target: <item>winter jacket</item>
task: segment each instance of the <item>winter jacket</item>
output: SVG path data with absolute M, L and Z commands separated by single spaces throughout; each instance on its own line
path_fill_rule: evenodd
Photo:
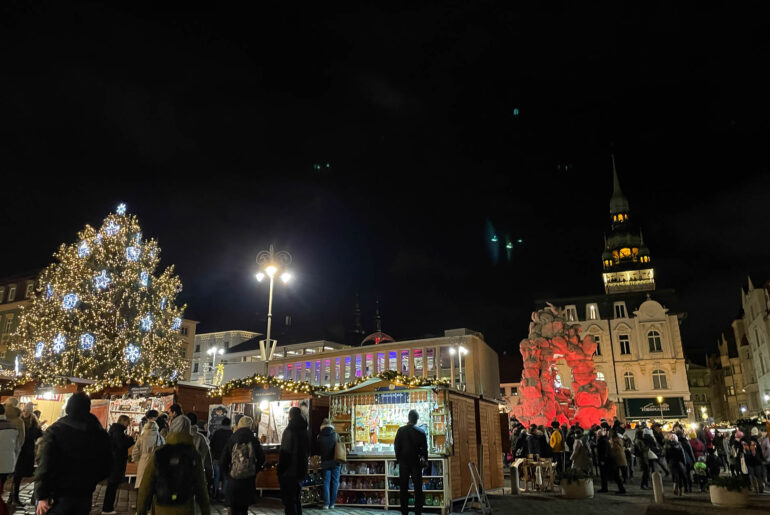
M 689 442 L 694 455 L 695 461 L 700 457 L 705 455 L 706 451 L 706 446 L 702 441 L 697 438 L 692 438 Z
M 682 448 L 684 456 L 684 462 L 686 466 L 690 467 L 694 465 L 695 461 L 695 456 L 692 448 L 689 442 L 683 435 L 679 440 L 679 442 Z
M 211 452 L 210 452 L 208 439 L 202 434 L 198 430 L 197 426 L 191 426 L 191 435 L 193 439 L 193 444 L 201 457 L 202 463 L 203 463 L 205 476 L 209 482 L 213 481 L 213 466 Z
M 552 433 L 549 441 L 550 447 L 553 453 L 559 453 L 563 452 L 563 440 L 561 432 L 556 428 Z
M 609 438 L 606 436 L 600 436 L 597 441 L 597 445 L 598 461 L 603 468 L 612 469 L 618 466 Z
M 61 418 L 45 430 L 43 438 L 40 462 L 35 474 L 35 492 L 38 500 L 72 496 L 91 496 L 97 483 L 105 479 L 110 473 L 112 457 L 109 437 L 99 421 L 93 414 L 88 413 L 83 417 L 74 417 L 70 415 Z
M 685 454 L 681 444 L 678 442 L 674 442 L 670 441 L 665 444 L 665 456 L 667 463 L 671 464 L 672 466 L 679 463 L 684 464 L 685 462 Z
M 522 430 L 519 434 L 516 440 L 514 447 L 514 458 L 524 458 L 528 454 L 527 439 L 528 435 L 526 431 Z
M 627 467 L 627 461 L 625 451 L 625 447 L 623 441 L 623 439 L 618 436 L 610 438 L 610 444 L 618 467 Z
M 765 462 L 770 463 L 770 437 L 766 436 L 761 439 L 760 444 L 760 448 L 762 452 L 763 458 Z
M 19 435 L 19 451 L 17 451 L 17 455 L 18 455 L 25 441 L 25 436 L 26 430 L 24 422 L 21 419 L 21 410 L 10 402 L 12 400 L 8 398 L 5 402 L 6 416 L 7 421 L 17 428 Z
M 317 438 L 319 454 L 321 459 L 321 469 L 332 469 L 339 465 L 335 460 L 335 448 L 338 436 L 333 427 L 327 427 L 322 428 Z
M 307 474 L 308 459 L 310 452 L 310 442 L 307 436 L 307 422 L 301 417 L 297 417 L 289 422 L 282 436 L 277 469 L 279 478 L 291 478 L 299 481 L 305 478 Z M 395 454 L 398 456 L 398 449 Z
M 210 440 L 210 447 L 212 459 L 216 461 L 220 460 L 222 451 L 234 434 L 231 426 L 224 426 L 215 431 Z
M 538 436 L 538 432 L 542 436 L 539 430 L 537 430 L 527 435 L 527 453 L 533 456 L 538 455 L 543 456 L 542 451 L 540 447 L 540 439 Z
M 15 475 L 22 477 L 30 477 L 34 474 L 35 456 L 35 443 L 42 434 L 37 418 L 33 415 L 26 417 L 20 417 L 25 426 L 25 438 L 20 452 L 16 462 Z
M 112 466 L 108 481 L 114 483 L 121 483 L 124 479 L 128 456 L 128 449 L 134 445 L 134 440 L 125 434 L 126 427 L 121 424 L 113 423 L 108 432 L 110 438 L 112 455 Z
M 193 479 L 193 495 L 186 503 L 175 506 L 157 504 L 156 494 L 157 476 L 156 453 L 152 453 L 147 461 L 142 481 L 139 487 L 136 505 L 138 515 L 146 515 L 151 506 L 153 515 L 190 515 L 196 512 L 193 504 L 197 501 L 201 515 L 210 515 L 210 509 L 208 493 L 204 476 L 204 471 L 201 461 L 197 460 L 195 470 L 190 472 Z M 184 452 L 183 446 L 187 446 L 192 452 L 197 453 L 194 449 L 192 435 L 186 432 L 169 432 L 164 445 L 155 450 L 164 449 Z
M 234 446 L 238 443 L 245 443 L 250 442 L 254 451 L 255 465 L 255 470 L 258 474 L 265 462 L 265 456 L 260 444 L 251 429 L 245 427 L 239 429 L 232 434 L 230 439 L 222 450 L 220 457 L 220 467 L 227 478 L 225 491 L 226 501 L 228 506 L 247 506 L 256 502 L 256 494 L 255 481 L 256 475 L 245 478 L 233 479 L 230 475 L 232 464 L 232 451 Z
M 411 424 L 408 424 L 398 429 L 394 442 L 394 448 L 396 461 L 404 466 L 416 466 L 419 462 L 419 455 L 426 459 L 428 458 L 427 438 L 422 430 Z
M 137 473 L 136 477 L 135 488 L 139 488 L 143 479 L 145 469 L 155 449 L 161 446 L 165 443 L 163 438 L 157 429 L 149 429 L 146 424 L 141 434 L 137 439 L 132 451 L 132 461 L 137 463 Z
M 17 450 L 19 449 L 18 440 L 18 430 L 14 425 L 7 421 L 5 415 L 0 415 L 0 474 L 14 474 L 15 466 L 17 459 Z
M 587 471 L 591 471 L 592 462 L 589 449 L 583 438 L 574 438 L 573 445 L 573 451 L 570 459 L 572 462 L 572 468 Z

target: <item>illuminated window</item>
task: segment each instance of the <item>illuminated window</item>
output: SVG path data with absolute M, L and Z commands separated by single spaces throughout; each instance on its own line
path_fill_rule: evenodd
M 409 350 L 402 350 L 401 353 L 401 373 L 407 375 L 409 374 Z
M 330 359 L 326 359 L 324 363 L 324 373 L 323 371 L 324 383 L 326 385 L 330 385 L 331 360 Z
M 629 335 L 625 334 L 619 335 L 619 339 L 620 351 L 621 355 L 630 355 L 630 339 Z
M 362 376 L 362 364 L 361 355 L 356 355 L 355 358 L 355 377 L 358 377 L 357 378 Z
M 596 304 L 590 304 L 588 307 L 588 319 L 591 320 L 596 320 L 597 318 L 597 308 Z
M 566 309 L 567 320 L 573 322 L 578 321 L 576 306 L 572 305 L 571 306 L 567 306 Z
M 557 388 L 561 388 L 562 386 L 562 381 L 560 376 L 561 375 L 557 373 L 555 376 L 554 383 L 554 387 Z
M 368 354 L 366 355 L 366 359 L 365 376 L 369 376 L 373 375 L 373 356 L 372 354 Z
M 426 351 L 426 362 L 427 370 L 430 376 L 435 375 L 435 348 L 427 348 Z
M 616 262 L 618 261 L 619 257 L 618 251 L 617 250 L 613 250 L 612 252 L 613 258 Z
M 652 330 L 647 334 L 650 352 L 662 352 L 661 338 L 660 334 L 656 331 Z
M 625 303 L 623 302 L 617 302 L 614 304 L 615 318 L 626 318 L 626 314 Z
M 631 249 L 629 248 L 621 248 L 620 251 L 620 258 L 622 259 L 626 258 L 631 257 Z
M 335 384 L 339 384 L 342 383 L 341 378 L 341 359 L 339 358 L 335 358 Z
M 315 369 L 314 380 L 315 384 L 319 384 L 320 383 L 321 373 L 321 361 L 316 361 L 315 364 Z
M 615 221 L 615 223 L 618 219 L 617 215 L 613 215 L 613 221 Z
M 414 359 L 414 375 L 420 377 L 422 376 L 423 368 L 423 349 L 414 349 L 413 353 L 414 355 L 413 359 Z
M 351 358 L 346 356 L 345 361 L 345 370 L 344 375 L 345 373 L 345 379 L 348 380 L 352 378 L 351 365 Z
M 32 295 L 34 286 L 34 282 L 30 281 L 26 284 L 25 298 L 29 298 Z
M 380 373 L 386 370 L 385 355 L 384 353 L 378 353 L 377 356 L 377 372 Z
M 636 390 L 635 385 L 635 379 L 633 373 L 629 372 L 625 372 L 624 375 L 625 390 L 630 391 Z
M 662 370 L 658 369 L 658 370 L 653 371 L 652 375 L 653 381 L 653 388 L 657 390 L 662 389 L 668 389 L 667 382 L 666 373 Z
M 15 300 L 16 292 L 16 287 L 15 285 L 11 285 L 10 287 L 9 285 L 8 296 L 8 302 L 12 302 Z
M 390 352 L 389 353 L 389 370 L 393 370 L 397 371 L 398 369 L 397 356 L 397 352 L 396 351 L 392 351 Z
M 312 381 L 311 380 L 312 367 L 312 363 L 310 362 L 306 362 L 304 372 L 303 381 L 308 382 Z

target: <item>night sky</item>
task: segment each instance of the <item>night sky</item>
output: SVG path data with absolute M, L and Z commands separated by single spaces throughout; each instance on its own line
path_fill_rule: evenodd
M 146 235 L 159 240 L 163 264 L 175 264 L 185 288 L 180 297 L 201 332 L 235 329 L 264 331 L 268 288 L 255 282 L 255 254 L 271 243 L 294 254 L 296 282 L 276 290 L 274 312 L 280 342 L 323 337 L 339 341 L 351 324 L 356 291 L 360 292 L 365 331 L 374 331 L 374 300 L 379 295 L 384 330 L 398 340 L 440 334 L 447 328 L 468 327 L 483 332 L 494 349 L 517 353 L 535 299 L 600 293 L 603 233 L 609 229 L 612 152 L 634 221 L 642 227 L 653 258 L 658 287 L 678 290 L 685 352 L 699 362 L 740 309 L 740 289 L 749 273 L 757 285 L 770 278 L 767 147 L 770 130 L 767 17 L 735 5 L 725 10 L 664 2 L 627 5 L 560 2 L 548 9 L 537 2 L 420 2 L 418 6 L 344 7 L 326 2 L 262 5 L 168 3 L 168 10 L 156 12 L 159 3 L 62 6 L 60 2 L 16 2 L 0 5 L 0 218 L 3 235 L 0 276 L 45 267 L 60 242 L 72 242 L 86 222 L 96 226 L 121 201 L 138 216 Z M 510 258 L 493 259 L 489 241 L 492 232 L 515 243 Z M 283 327 L 283 316 L 292 315 L 292 328 Z

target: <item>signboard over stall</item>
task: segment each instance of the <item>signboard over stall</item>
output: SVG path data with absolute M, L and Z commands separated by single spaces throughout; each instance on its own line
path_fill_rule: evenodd
M 259 404 L 263 401 L 271 402 L 281 400 L 282 396 L 282 390 L 278 387 L 273 387 L 263 388 L 254 388 L 251 393 L 251 399 L 253 403 Z
M 676 419 L 687 417 L 686 409 L 684 401 L 682 397 L 664 397 L 660 403 L 654 398 L 627 398 L 623 399 L 625 415 L 627 419 L 669 418 Z

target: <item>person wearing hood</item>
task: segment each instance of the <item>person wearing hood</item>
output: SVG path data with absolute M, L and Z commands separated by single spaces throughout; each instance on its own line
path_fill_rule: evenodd
M 260 444 L 254 433 L 254 423 L 252 417 L 245 416 L 240 418 L 235 432 L 231 432 L 231 436 L 220 455 L 220 468 L 226 479 L 224 483 L 226 504 L 230 507 L 231 515 L 246 515 L 250 505 L 256 502 L 256 489 L 255 485 L 256 477 L 265 462 L 265 456 Z M 214 436 L 219 433 L 220 429 Z
M 134 445 L 134 440 L 125 433 L 130 424 L 130 418 L 126 415 L 120 415 L 115 423 L 111 425 L 108 433 L 110 437 L 112 454 L 112 466 L 104 498 L 102 509 L 102 515 L 108 515 L 116 513 L 114 506 L 117 491 L 124 478 L 125 474 L 128 457 L 128 449 Z
M 281 491 L 281 495 L 286 515 L 301 515 L 302 511 L 300 498 L 301 488 L 300 482 L 307 476 L 308 459 L 310 452 L 310 444 L 307 434 L 307 423 L 298 407 L 292 407 L 289 411 L 289 422 L 282 435 L 277 470 Z
M 324 418 L 320 427 L 320 432 L 317 438 L 319 453 L 321 460 L 321 467 L 324 481 L 322 491 L 324 504 L 322 509 L 333 509 L 336 501 L 339 483 L 340 471 L 340 464 L 335 461 L 335 447 L 339 439 L 334 427 L 328 418 Z
M 696 460 L 691 446 L 681 427 L 676 432 L 677 438 L 682 448 L 685 460 L 685 470 L 684 474 L 685 486 L 685 493 L 692 493 L 692 483 L 693 485 L 691 474 Z
M 147 463 L 137 497 L 137 515 L 146 515 L 151 507 L 153 515 L 194 515 L 196 501 L 202 515 L 210 515 L 210 508 L 203 467 L 201 458 L 194 446 L 191 431 L 192 425 L 185 415 L 176 415 L 170 425 L 169 432 L 165 444 L 155 450 Z
M 686 484 L 685 473 L 686 475 L 685 453 L 676 434 L 672 432 L 668 436 L 665 446 L 665 455 L 670 468 L 674 485 L 674 494 L 680 496 L 684 491 Z
M 527 439 L 527 443 L 528 455 L 532 455 L 533 459 L 537 459 L 542 456 L 543 451 L 540 447 L 541 436 L 543 436 L 535 424 L 531 424 L 528 432 Z
M 36 514 L 43 515 L 53 508 L 53 513 L 80 514 L 90 513 L 92 504 L 92 495 L 97 484 L 110 474 L 112 456 L 109 436 L 95 416 L 90 413 L 91 401 L 85 393 L 77 392 L 70 397 L 65 408 L 66 415 L 51 425 L 44 433 L 41 448 L 40 462 L 35 474 L 35 495 L 38 500 Z
M 135 488 L 139 489 L 143 479 L 146 466 L 155 450 L 165 443 L 164 439 L 160 434 L 158 424 L 152 420 L 148 420 L 143 427 L 140 435 L 137 439 L 132 451 L 132 461 L 137 464 L 137 472 L 135 482 Z
M 197 424 L 197 414 L 191 412 L 186 415 L 191 423 L 191 435 L 193 438 L 193 442 L 196 449 L 200 455 L 204 466 L 204 469 L 207 485 L 213 485 L 214 476 L 212 456 L 210 450 L 210 445 L 208 439 L 199 430 Z

